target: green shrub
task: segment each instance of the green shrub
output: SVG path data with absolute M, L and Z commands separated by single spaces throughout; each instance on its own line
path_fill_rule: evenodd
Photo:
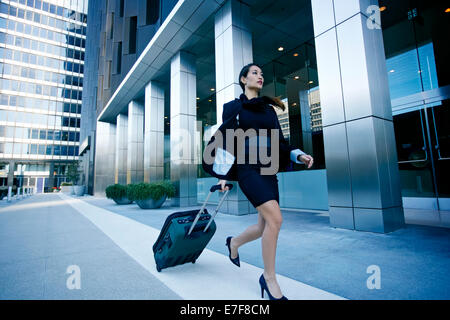
M 154 200 L 158 200 L 165 195 L 168 197 L 173 197 L 175 194 L 175 188 L 171 182 L 167 181 L 159 181 L 154 183 L 143 183 L 128 185 L 127 188 L 127 193 L 128 199 L 133 201 L 138 200 L 144 200 L 150 198 Z
M 126 190 L 127 198 L 132 201 L 134 201 L 133 197 L 135 192 L 134 193 L 134 189 L 135 189 L 137 185 L 135 184 L 129 184 L 125 187 L 127 188 Z
M 63 182 L 62 181 L 61 186 L 72 186 L 73 185 L 72 182 Z
M 120 199 L 127 196 L 127 186 L 126 186 L 119 184 L 115 184 L 107 187 L 105 191 L 106 195 L 107 198 L 112 199 Z
M 77 184 L 80 176 L 79 167 L 80 161 L 74 161 L 69 164 L 67 169 L 67 173 L 66 175 L 67 177 L 72 183 Z

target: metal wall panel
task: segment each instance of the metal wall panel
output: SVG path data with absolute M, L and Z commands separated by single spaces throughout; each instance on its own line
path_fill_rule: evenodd
M 367 68 L 368 58 L 365 54 L 364 45 L 364 41 L 362 29 L 363 28 L 361 15 L 357 15 L 336 26 L 339 51 L 339 56 L 342 84 L 346 122 L 363 117 L 366 117 L 372 114 L 370 96 L 370 91 L 369 84 Z
M 320 91 L 321 105 L 326 107 L 326 112 L 322 111 L 322 123 L 324 127 L 330 125 L 343 122 L 345 121 L 345 116 L 343 103 L 340 67 L 338 53 L 338 46 L 336 36 L 336 30 L 334 28 L 326 32 L 315 38 L 316 48 L 320 48 L 322 50 L 316 50 L 318 72 L 318 76 L 320 80 Z
M 381 30 L 368 23 L 367 7 L 378 2 L 371 0 L 340 0 L 328 1 L 312 0 L 316 48 L 324 133 L 324 138 L 331 225 L 337 227 L 376 232 L 389 232 L 402 227 L 404 222 L 395 140 L 383 42 Z M 329 30 L 330 14 L 330 6 L 334 13 L 335 25 Z
M 325 155 L 325 160 L 327 171 L 328 199 L 330 206 L 351 207 L 353 206 L 352 194 L 351 187 L 352 189 L 350 167 L 348 160 L 347 134 L 345 123 L 325 127 L 323 128 Z
M 114 184 L 114 177 L 113 173 L 115 168 L 115 154 L 116 132 L 116 124 L 107 123 L 98 121 L 97 124 L 96 136 L 95 171 L 94 194 L 97 195 L 105 195 L 105 190 L 108 185 Z
M 128 106 L 128 133 L 127 140 L 128 138 L 127 159 L 127 184 L 143 182 L 144 174 L 144 163 L 143 165 L 144 151 L 144 105 L 136 100 L 132 100 Z
M 335 21 L 333 4 L 333 0 L 311 0 L 312 11 L 313 15 L 313 21 L 314 31 L 315 37 L 320 36 L 319 35 L 335 26 Z
M 368 11 L 369 6 L 374 5 L 378 5 L 378 0 L 333 0 L 334 6 L 336 25 L 341 23 L 348 18 L 361 13 L 368 16 L 367 10 Z
M 353 200 L 354 207 L 371 208 L 381 208 L 381 188 L 387 187 L 381 185 L 380 176 L 380 169 L 377 157 L 383 157 L 376 152 L 382 152 L 376 149 L 374 121 L 373 116 L 355 121 L 346 122 L 348 139 L 349 159 L 351 170 L 351 177 Z
M 223 105 L 228 102 L 240 96 L 242 90 L 239 84 L 239 74 L 242 67 L 247 64 L 253 61 L 252 38 L 247 18 L 250 14 L 250 10 L 249 6 L 236 0 L 228 0 L 224 4 L 215 14 L 215 53 L 216 81 L 216 103 L 217 127 L 222 123 Z M 257 212 L 240 189 L 237 183 L 234 183 L 234 187 L 229 193 L 225 201 L 220 210 L 226 214 L 240 215 Z
M 171 61 L 170 77 L 170 124 L 171 128 L 170 139 L 171 179 L 175 184 L 177 192 L 176 196 L 172 200 L 172 205 L 177 206 L 188 206 L 197 205 L 197 189 L 196 185 L 197 177 L 197 165 L 194 160 L 194 140 L 196 128 L 196 57 L 189 53 L 181 51 L 174 55 Z
M 351 229 L 355 229 L 354 218 L 354 213 L 353 215 L 354 208 L 352 207 L 338 207 L 330 206 L 329 209 L 330 221 L 330 225 L 334 227 L 340 228 Z
M 116 122 L 116 143 L 115 166 L 115 183 L 122 184 L 127 184 L 127 163 L 128 127 L 128 116 L 123 114 L 118 114 Z
M 162 84 L 155 81 L 150 81 L 145 88 L 145 113 L 144 136 L 144 181 L 147 182 L 162 180 L 164 177 L 164 90 Z

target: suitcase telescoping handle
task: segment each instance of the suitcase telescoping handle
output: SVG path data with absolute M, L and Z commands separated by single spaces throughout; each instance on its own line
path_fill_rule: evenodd
M 196 216 L 188 233 L 188 235 L 190 235 L 195 226 L 204 210 L 209 199 L 212 193 L 218 190 L 221 190 L 221 185 L 215 185 L 210 188 L 210 191 L 199 212 Z M 233 184 L 226 184 L 225 186 L 229 188 L 229 189 L 225 191 L 225 193 L 219 202 L 219 203 L 215 211 L 210 220 L 203 231 L 204 232 L 206 232 L 212 222 L 217 214 L 217 213 L 223 202 L 229 191 L 233 188 Z

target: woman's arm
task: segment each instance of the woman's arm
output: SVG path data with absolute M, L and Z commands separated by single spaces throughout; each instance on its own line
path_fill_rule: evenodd
M 280 156 L 287 159 L 288 158 L 293 162 L 297 163 L 298 164 L 304 164 L 300 159 L 301 155 L 306 155 L 306 153 L 299 149 L 289 144 L 284 137 L 278 118 L 274 109 L 272 108 L 276 117 L 276 128 L 279 129 L 279 140 Z

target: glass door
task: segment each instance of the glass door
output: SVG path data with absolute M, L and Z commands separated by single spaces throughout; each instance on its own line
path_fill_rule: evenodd
M 43 193 L 44 182 L 44 178 L 37 178 L 36 191 L 36 193 Z
M 450 120 L 450 100 L 445 100 L 441 102 L 441 104 L 427 109 L 427 122 L 430 129 L 430 134 L 431 152 L 435 160 L 434 163 L 436 175 L 437 192 L 437 196 L 439 199 L 444 198 L 450 198 L 450 185 L 449 181 L 450 173 L 450 126 L 449 128 Z
M 450 198 L 450 188 L 447 180 L 450 175 L 449 169 L 450 161 L 450 135 L 448 123 L 450 123 L 449 106 L 450 100 L 446 100 L 430 105 L 423 105 L 416 110 L 405 113 L 394 115 L 393 119 L 396 139 L 398 159 L 403 197 L 424 198 L 436 198 L 436 209 L 440 210 L 439 198 Z
M 435 197 L 435 191 L 433 187 L 433 177 L 430 156 L 427 147 L 427 141 L 425 123 L 423 119 L 424 116 L 423 109 L 414 111 L 393 116 L 397 148 L 398 159 L 403 197 Z

